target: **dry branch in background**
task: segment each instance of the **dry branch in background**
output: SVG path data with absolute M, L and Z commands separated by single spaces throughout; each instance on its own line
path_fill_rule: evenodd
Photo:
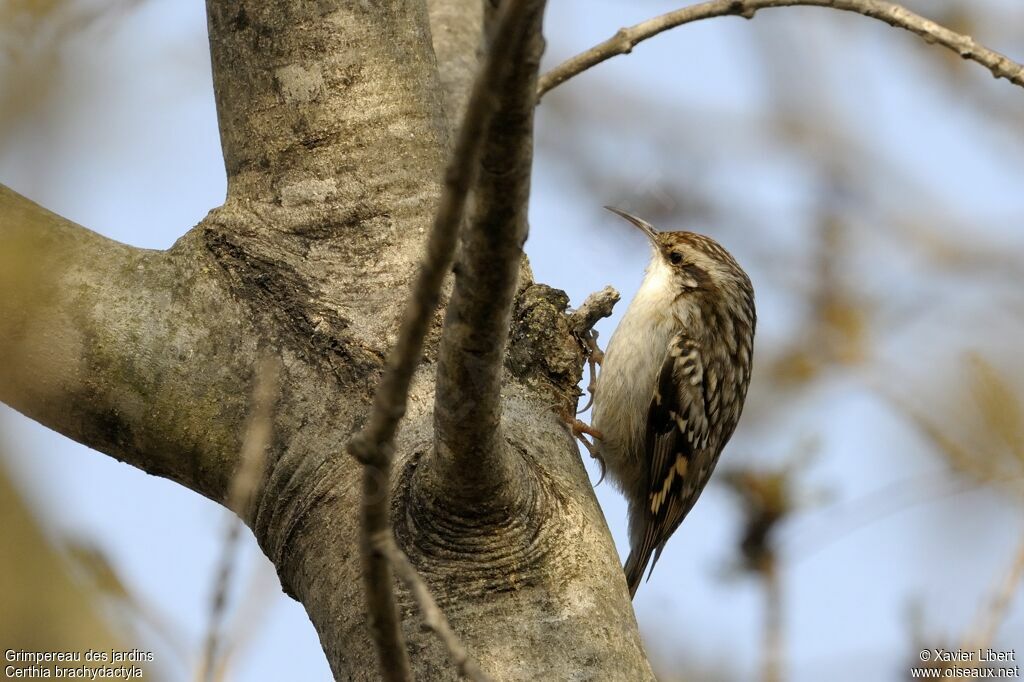
M 1024 578 L 1024 541 L 1021 542 L 1011 558 L 1011 564 L 1004 577 L 998 584 L 989 599 L 985 602 L 980 610 L 974 628 L 966 635 L 961 651 L 977 652 L 988 648 L 992 645 L 999 627 L 1005 619 L 1007 611 Z
M 220 638 L 244 519 L 248 517 L 254 494 L 264 473 L 266 461 L 266 452 L 271 442 L 273 425 L 273 412 L 279 372 L 277 360 L 265 356 L 256 369 L 249 416 L 238 465 L 230 486 L 226 507 L 233 513 L 226 532 L 217 569 L 203 653 L 199 667 L 198 682 L 214 682 L 223 670 L 220 660 L 222 656 Z
M 814 454 L 813 449 L 800 449 L 779 466 L 770 468 L 728 468 L 722 472 L 721 480 L 737 498 L 743 511 L 743 528 L 739 544 L 739 569 L 756 577 L 764 593 L 764 606 L 761 675 L 762 682 L 780 682 L 785 679 L 784 668 L 786 648 L 784 608 L 782 577 L 783 563 L 778 540 L 778 529 L 793 518 L 800 509 L 802 486 L 800 478 Z M 814 446 L 810 442 L 803 447 Z
M 544 75 L 538 87 L 538 97 L 576 75 L 616 55 L 627 54 L 639 43 L 677 26 L 701 20 L 724 16 L 739 16 L 750 19 L 761 9 L 797 6 L 816 6 L 850 12 L 876 19 L 918 35 L 927 42 L 938 44 L 988 68 L 996 78 L 1004 78 L 1016 85 L 1024 87 L 1024 66 L 999 53 L 978 44 L 974 39 L 951 30 L 913 12 L 900 5 L 879 0 L 715 0 L 673 11 L 618 31 L 614 36 L 594 47 L 567 60 Z
M 957 418 L 941 420 L 930 415 L 917 403 L 880 381 L 868 380 L 868 385 L 901 417 L 917 429 L 928 442 L 948 463 L 955 473 L 965 475 L 982 484 L 1011 493 L 1018 503 L 1024 493 L 1024 460 L 1019 429 L 1021 414 L 1017 397 L 996 370 L 979 354 L 972 352 L 966 354 L 964 366 L 969 371 L 969 384 L 961 391 L 955 390 L 946 394 L 958 397 Z M 965 428 L 974 433 L 966 441 L 962 432 Z M 972 412 L 977 412 L 978 424 L 971 417 Z

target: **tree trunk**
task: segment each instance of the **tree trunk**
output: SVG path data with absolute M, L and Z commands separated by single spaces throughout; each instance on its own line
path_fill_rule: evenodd
M 228 182 L 227 200 L 164 253 L 113 243 L 0 187 L 0 251 L 18 252 L 20 265 L 0 304 L 0 397 L 15 409 L 91 447 L 224 503 L 237 462 L 256 366 L 264 354 L 278 358 L 281 366 L 267 467 L 245 519 L 277 569 L 284 589 L 306 606 L 337 680 L 378 678 L 378 664 L 364 603 L 359 521 L 362 467 L 344 451 L 348 440 L 365 422 L 437 209 L 451 140 L 476 70 L 487 0 L 371 3 L 336 0 L 207 0 L 215 89 Z M 557 412 L 572 413 L 585 356 L 562 292 L 532 281 L 527 266 L 515 267 L 524 237 L 533 116 L 512 106 L 498 110 L 488 134 L 471 221 L 480 229 L 465 234 L 449 311 L 435 314 L 399 434 L 389 488 L 395 535 L 472 655 L 496 679 L 651 679 L 616 552 L 576 447 Z M 426 632 L 407 592 L 399 591 L 403 631 L 417 679 L 456 678 L 445 648 Z M 473 254 L 487 253 L 491 231 L 516 228 L 516 240 L 509 277 L 474 265 Z M 491 358 L 482 347 L 495 334 L 508 336 L 508 351 Z M 523 190 L 507 196 L 500 191 L 511 175 Z

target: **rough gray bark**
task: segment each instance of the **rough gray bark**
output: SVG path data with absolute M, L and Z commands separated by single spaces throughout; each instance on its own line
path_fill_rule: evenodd
M 6 189 L 0 190 L 0 246 L 25 252 L 19 283 L 0 296 L 0 352 L 13 360 L 0 364 L 0 398 L 28 416 L 105 453 L 225 503 L 242 438 L 255 369 L 262 354 L 278 356 L 281 366 L 268 467 L 245 519 L 277 569 L 285 590 L 305 605 L 337 679 L 376 679 L 377 663 L 364 606 L 359 540 L 360 468 L 342 449 L 365 419 L 436 209 L 451 135 L 478 59 L 483 9 L 479 0 L 371 3 L 336 0 L 207 0 L 215 87 L 228 181 L 227 200 L 165 253 L 118 245 L 50 213 Z M 442 462 L 467 463 L 458 433 L 448 444 L 455 458 L 436 459 L 433 404 L 442 315 L 436 314 L 399 436 L 390 488 L 396 537 L 472 655 L 496 679 L 651 679 L 615 550 L 575 446 L 551 405 L 568 411 L 575 405 L 584 353 L 560 291 L 532 282 L 526 270 L 498 323 L 512 317 L 499 394 L 500 439 L 481 450 L 507 473 L 498 503 L 467 509 L 465 496 L 454 496 Z M 457 675 L 443 647 L 425 630 L 408 594 L 400 592 L 404 633 L 417 679 L 449 679 Z M 530 114 L 507 110 L 497 123 L 520 147 L 508 171 L 528 181 Z M 481 191 L 477 213 L 495 209 L 524 236 L 525 192 L 509 198 Z M 445 409 L 474 395 L 448 395 Z M 471 303 L 467 315 L 484 314 Z

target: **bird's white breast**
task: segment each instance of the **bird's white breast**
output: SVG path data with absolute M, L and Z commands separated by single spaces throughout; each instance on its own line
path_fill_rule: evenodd
M 596 387 L 593 414 L 593 426 L 604 435 L 598 444 L 612 480 L 625 492 L 634 492 L 643 485 L 644 447 L 647 413 L 669 341 L 687 322 L 689 308 L 685 301 L 677 298 L 671 268 L 656 254 L 648 267 L 643 283 L 631 302 L 608 344 Z

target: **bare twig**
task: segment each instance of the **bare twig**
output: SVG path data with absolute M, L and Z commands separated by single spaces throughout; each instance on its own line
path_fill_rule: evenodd
M 785 647 L 782 588 L 777 530 L 781 524 L 791 519 L 799 507 L 797 474 L 805 470 L 807 463 L 814 453 L 812 442 L 790 457 L 788 462 L 777 468 L 769 469 L 732 468 L 722 472 L 722 480 L 737 496 L 743 510 L 744 527 L 739 546 L 741 561 L 740 567 L 755 576 L 760 582 L 765 594 L 762 675 L 763 682 L 780 682 L 783 678 Z
M 927 477 L 916 475 L 897 480 L 847 502 L 832 505 L 823 510 L 823 517 L 818 524 L 786 541 L 782 553 L 792 562 L 805 562 L 824 549 L 856 532 L 907 510 L 978 490 L 984 484 L 976 480 L 952 476 L 945 470 Z
M 213 592 L 210 603 L 210 609 L 203 651 L 196 682 L 214 682 L 220 678 L 218 671 L 222 670 L 220 663 L 222 647 L 221 632 L 227 608 L 228 595 L 234 575 L 237 550 L 243 524 L 241 519 L 233 517 L 229 520 L 217 567 Z
M 784 652 L 783 627 L 783 605 L 781 581 L 776 559 L 773 557 L 760 572 L 765 594 L 764 649 L 763 648 L 762 682 L 781 682 L 783 678 L 782 669 L 782 664 Z
M 444 189 L 421 267 L 399 331 L 398 341 L 389 355 L 386 367 L 376 392 L 372 412 L 366 425 L 348 444 L 348 451 L 364 465 L 362 514 L 364 570 L 368 612 L 384 679 L 404 681 L 411 679 L 408 656 L 403 642 L 389 562 L 380 548 L 393 539 L 389 518 L 389 485 L 395 433 L 406 408 L 410 384 L 421 357 L 425 335 L 440 298 L 443 280 L 451 265 L 459 228 L 463 222 L 468 195 L 478 172 L 486 130 L 497 106 L 497 93 L 511 64 L 507 53 L 524 32 L 528 23 L 530 3 L 507 2 L 498 20 L 488 53 L 474 84 L 445 178 Z
M 1022 541 L 1015 553 L 1005 577 L 992 594 L 991 598 L 980 611 L 975 626 L 966 638 L 962 651 L 977 651 L 991 646 L 999 626 L 1004 620 L 1009 607 L 1021 583 L 1024 579 L 1024 541 Z
M 392 537 L 384 536 L 379 549 L 388 559 L 399 577 L 409 590 L 423 615 L 424 623 L 441 641 L 446 647 L 453 662 L 463 676 L 474 682 L 488 682 L 491 678 L 482 671 L 450 626 L 444 614 L 434 600 L 427 586 L 405 554 L 397 545 Z
M 992 451 L 964 446 L 945 429 L 939 426 L 908 401 L 876 381 L 867 380 L 867 384 L 872 388 L 926 437 L 937 451 L 943 455 L 956 472 L 969 475 L 973 479 L 983 484 L 1006 490 L 1019 497 L 1021 491 L 1022 479 L 1019 467 L 1015 465 L 1020 461 L 1015 457 L 1003 457 L 991 456 Z M 987 456 L 979 456 L 980 451 Z
M 683 24 L 723 16 L 740 16 L 750 19 L 761 9 L 796 6 L 817 6 L 855 13 L 878 20 L 913 33 L 930 43 L 938 44 L 988 68 L 995 78 L 1004 78 L 1016 85 L 1024 87 L 1024 66 L 999 53 L 978 44 L 973 38 L 948 29 L 897 4 L 880 0 L 713 0 L 673 11 L 620 30 L 611 38 L 571 58 L 541 77 L 538 89 L 538 99 L 553 88 L 584 71 L 616 55 L 627 54 L 640 42 Z
M 230 520 L 222 547 L 216 575 L 203 654 L 197 679 L 203 682 L 212 682 L 218 678 L 218 661 L 221 651 L 220 633 L 226 609 L 243 523 L 264 470 L 267 449 L 271 441 L 273 422 L 273 407 L 278 378 L 278 364 L 268 357 L 262 360 L 257 370 L 250 412 L 237 469 L 232 479 L 225 504 L 235 515 Z
M 228 672 L 242 653 L 252 644 L 255 637 L 266 623 L 267 613 L 272 606 L 279 591 L 277 574 L 272 566 L 263 565 L 253 567 L 246 584 L 242 588 L 238 606 L 233 612 L 230 625 L 226 622 L 220 635 L 222 643 L 218 652 L 213 679 L 218 682 L 228 679 Z
M 439 349 L 435 399 L 436 464 L 440 469 L 439 480 L 450 484 L 452 491 L 469 491 L 474 498 L 494 499 L 493 493 L 505 490 L 503 440 L 500 427 L 502 374 L 514 300 L 526 236 L 533 144 L 533 118 L 539 62 L 544 47 L 540 29 L 545 0 L 522 0 L 524 21 L 529 27 L 500 54 L 511 65 L 497 86 L 498 110 L 486 133 L 479 177 L 474 190 L 474 212 L 463 233 L 456 279 L 448 309 Z

